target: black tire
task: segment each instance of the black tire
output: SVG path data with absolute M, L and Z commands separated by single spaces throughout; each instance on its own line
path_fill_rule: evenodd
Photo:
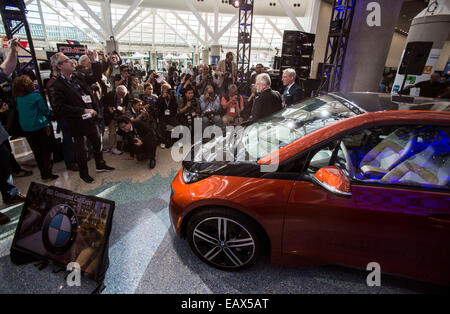
M 209 208 L 195 213 L 188 222 L 186 235 L 190 246 L 194 253 L 205 263 L 218 269 L 230 271 L 236 271 L 245 269 L 255 264 L 261 255 L 264 249 L 263 235 L 260 226 L 251 219 L 243 214 L 231 209 L 221 208 Z M 219 226 L 221 226 L 221 233 L 219 233 Z

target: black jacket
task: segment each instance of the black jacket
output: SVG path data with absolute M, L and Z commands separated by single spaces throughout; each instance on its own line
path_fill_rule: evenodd
M 133 130 L 127 133 L 123 132 L 120 128 L 117 130 L 117 134 L 123 137 L 125 141 L 125 145 L 131 145 L 135 144 L 133 142 L 134 138 L 138 138 L 142 140 L 149 135 L 154 135 L 153 131 L 149 124 L 142 121 L 136 120 L 135 121 L 131 121 L 132 127 L 133 125 Z
M 50 96 L 52 100 L 53 110 L 56 116 L 66 119 L 68 124 L 69 130 L 73 136 L 82 136 L 86 133 L 84 131 L 95 126 L 97 120 L 96 117 L 84 120 L 82 118 L 85 109 L 95 109 L 98 113 L 98 103 L 97 99 L 93 94 L 90 85 L 96 82 L 99 76 L 101 77 L 101 69 L 98 69 L 99 63 L 92 63 L 93 75 L 85 76 L 79 73 L 75 72 L 72 75 L 72 81 L 76 82 L 81 88 L 84 94 L 90 96 L 92 103 L 86 104 L 82 98 L 82 93 L 70 84 L 63 78 L 59 75 L 57 78 L 49 88 Z
M 167 118 L 172 119 L 176 118 L 177 114 L 178 106 L 176 99 L 173 97 L 169 96 L 170 100 L 167 106 L 166 99 L 162 97 L 159 97 L 156 103 L 159 121 Z M 170 112 L 170 115 L 168 116 L 165 115 L 165 112 L 168 108 Z
M 268 116 L 281 110 L 282 108 L 282 98 L 279 92 L 273 90 L 269 88 L 261 92 L 255 99 L 252 111 L 252 120 L 257 120 L 262 119 Z
M 284 95 L 284 102 L 287 107 L 292 105 L 304 99 L 304 94 L 303 90 L 298 84 L 294 83 L 290 88 L 288 91 L 287 95 Z
M 109 108 L 117 108 L 117 98 L 116 93 L 113 89 L 113 91 L 109 92 L 104 96 L 102 98 L 101 102 L 104 108 L 104 117 L 105 125 L 109 125 L 111 121 L 114 118 L 118 119 L 117 118 L 122 115 L 117 110 L 112 113 L 109 110 Z M 126 110 L 128 109 L 131 103 L 131 99 L 130 94 L 127 94 L 123 100 L 122 105 L 125 109 Z

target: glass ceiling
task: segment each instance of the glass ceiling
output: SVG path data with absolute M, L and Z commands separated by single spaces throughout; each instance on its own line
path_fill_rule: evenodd
M 93 31 L 60 2 L 56 0 L 41 0 L 42 11 L 48 42 L 64 42 L 68 40 L 75 40 L 85 43 L 94 43 L 93 38 L 104 41 L 100 36 Z M 195 46 L 201 46 L 198 40 L 170 10 L 157 9 L 155 17 L 155 47 L 179 47 L 184 51 L 193 51 Z M 152 8 L 138 8 L 131 16 L 139 12 L 130 24 L 120 33 L 115 35 L 121 45 L 143 46 L 144 50 L 149 50 L 153 42 L 153 21 Z M 254 16 L 252 40 L 252 49 L 261 49 L 271 51 L 276 47 L 281 47 L 282 39 L 280 35 L 269 23 L 268 18 L 280 31 L 293 26 L 287 17 L 272 17 Z M 44 41 L 44 33 L 38 8 L 37 0 L 33 0 L 27 5 L 28 13 L 28 20 L 34 41 Z M 205 30 L 192 13 L 185 11 L 177 11 L 179 17 L 197 33 L 202 40 L 206 39 Z M 219 40 L 219 44 L 226 48 L 237 48 L 237 28 L 238 20 L 229 28 Z M 103 33 L 96 22 L 83 8 L 77 1 L 71 0 L 65 1 L 92 25 Z M 128 6 L 112 4 L 111 11 L 113 26 L 117 23 L 128 9 Z M 86 1 L 93 12 L 103 20 L 103 16 L 100 2 L 92 2 Z M 234 15 L 219 14 L 219 31 L 223 29 L 232 19 Z M 200 13 L 213 31 L 214 29 L 214 13 Z M 61 16 L 54 12 L 48 5 L 60 12 Z M 3 24 L 0 26 L 0 33 L 4 34 Z M 34 43 L 36 47 L 45 46 L 45 44 Z M 80 28 L 75 28 L 74 24 Z

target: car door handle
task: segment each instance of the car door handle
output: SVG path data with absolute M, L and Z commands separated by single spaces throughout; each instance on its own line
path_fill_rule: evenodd
M 450 226 L 450 215 L 446 214 L 437 214 L 428 216 L 427 217 L 429 221 L 429 222 L 438 224 L 442 225 L 446 225 Z

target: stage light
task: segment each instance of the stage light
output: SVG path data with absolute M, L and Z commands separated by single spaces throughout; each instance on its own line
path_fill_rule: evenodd
M 241 4 L 242 4 L 242 0 L 229 0 L 229 4 L 233 5 L 236 8 L 240 8 Z

